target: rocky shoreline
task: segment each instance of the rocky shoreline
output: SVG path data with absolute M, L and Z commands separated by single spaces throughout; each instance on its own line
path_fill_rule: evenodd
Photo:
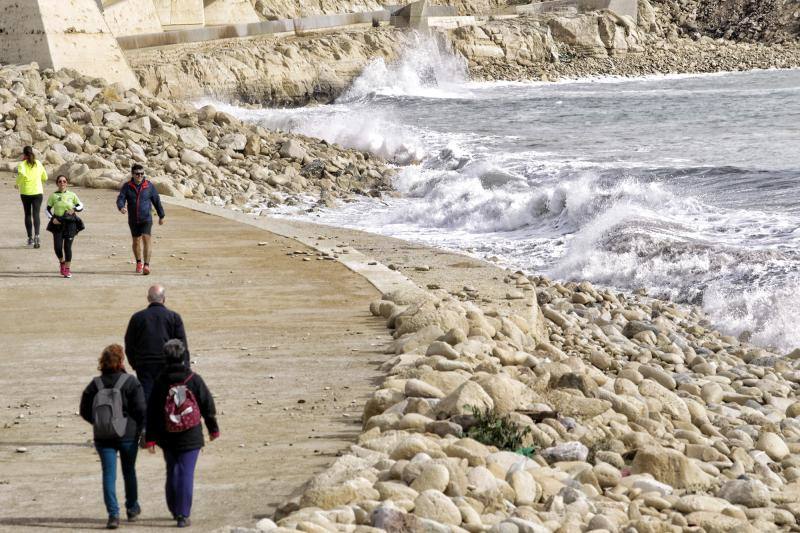
M 800 513 L 800 467 L 794 455 L 800 450 L 798 351 L 784 357 L 715 332 L 696 308 L 596 288 L 587 282 L 562 284 L 540 277 L 493 269 L 503 277 L 489 284 L 494 290 L 467 287 L 449 291 L 437 288 L 397 291 L 370 305 L 372 313 L 385 319 L 395 339 L 381 368 L 388 376 L 364 407 L 363 432 L 357 443 L 325 472 L 312 479 L 299 496 L 280 507 L 273 520 L 261 520 L 256 531 L 373 531 L 377 529 L 419 531 L 770 531 L 792 527 Z M 476 441 L 474 407 L 491 410 L 525 431 L 523 454 Z M 452 282 L 452 270 L 439 274 Z

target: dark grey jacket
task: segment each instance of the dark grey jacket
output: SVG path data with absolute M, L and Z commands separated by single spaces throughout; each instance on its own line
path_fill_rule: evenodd
M 141 432 L 146 411 L 146 406 L 143 389 L 139 381 L 132 375 L 128 375 L 127 381 L 121 386 L 123 413 L 128 419 L 125 435 L 121 439 L 97 440 L 97 444 L 109 444 L 123 440 L 138 439 Z M 94 423 L 92 410 L 94 399 L 98 389 L 93 378 L 82 394 L 79 411 L 83 419 L 92 424 Z M 112 388 L 123 372 L 105 372 L 100 376 L 105 387 Z

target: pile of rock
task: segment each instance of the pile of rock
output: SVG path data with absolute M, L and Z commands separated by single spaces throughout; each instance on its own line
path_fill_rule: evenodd
M 686 0 L 679 2 L 672 0 L 652 0 L 658 9 L 662 25 L 666 27 L 673 26 L 677 32 L 689 35 L 706 34 L 713 37 L 754 42 L 783 42 L 796 39 L 800 36 L 800 3 L 781 0 L 752 0 L 748 1 L 736 0 Z
M 24 145 L 33 145 L 51 170 L 68 175 L 73 184 L 91 187 L 118 188 L 122 180 L 129 179 L 129 168 L 134 163 L 144 164 L 150 177 L 162 193 L 223 205 L 232 204 L 246 208 L 266 204 L 297 203 L 300 197 L 325 203 L 354 195 L 379 195 L 390 188 L 391 171 L 383 162 L 367 153 L 343 149 L 320 140 L 297 135 L 271 132 L 208 106 L 199 110 L 150 96 L 145 91 L 129 90 L 67 70 L 40 70 L 34 64 L 26 66 L 3 66 L 0 70 L 0 153 L 14 168 Z
M 794 67 L 800 65 L 800 44 L 797 40 L 771 44 L 739 42 L 709 36 L 698 31 L 686 31 L 683 17 L 680 22 L 665 15 L 665 8 L 652 6 L 647 0 L 641 0 L 638 25 L 625 17 L 619 17 L 608 11 L 584 14 L 546 14 L 508 19 L 490 20 L 452 30 L 447 34 L 454 50 L 464 56 L 474 77 L 486 80 L 549 80 L 604 75 L 639 76 L 657 73 L 694 73 Z M 681 13 L 685 13 L 685 7 L 674 7 Z
M 371 304 L 371 313 L 385 318 L 395 337 L 384 369 L 389 376 L 365 405 L 361 438 L 332 467 L 312 480 L 300 496 L 281 507 L 274 518 L 257 524 L 260 531 L 422 531 L 519 532 L 712 531 L 751 532 L 793 528 L 800 514 L 800 412 L 800 349 L 784 358 L 711 330 L 698 310 L 640 296 L 629 296 L 595 288 L 587 282 L 562 284 L 517 273 L 510 276 L 528 300 L 525 312 L 512 312 L 505 306 L 481 308 L 442 291 L 399 291 Z M 470 408 L 492 409 L 530 430 L 525 443 L 537 450 L 531 457 L 486 445 L 466 436 L 475 419 Z

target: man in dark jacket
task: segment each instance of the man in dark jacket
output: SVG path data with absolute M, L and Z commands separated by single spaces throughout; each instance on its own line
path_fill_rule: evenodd
M 164 368 L 165 364 L 163 349 L 166 342 L 172 339 L 179 339 L 187 348 L 184 355 L 186 368 L 189 368 L 190 359 L 184 326 L 180 315 L 176 312 L 169 310 L 165 305 L 165 288 L 157 283 L 149 288 L 147 297 L 149 304 L 146 309 L 136 312 L 130 319 L 125 336 L 125 350 L 131 367 L 135 370 L 144 390 L 145 398 L 149 399 L 155 380 Z
M 116 203 L 118 210 L 124 214 L 128 213 L 128 222 L 132 237 L 132 248 L 136 263 L 136 272 L 146 275 L 150 274 L 151 237 L 152 221 L 151 206 L 156 209 L 159 219 L 159 226 L 164 224 L 165 213 L 155 186 L 149 180 L 145 179 L 144 168 L 138 164 L 134 164 L 131 169 L 132 178 L 121 186 Z

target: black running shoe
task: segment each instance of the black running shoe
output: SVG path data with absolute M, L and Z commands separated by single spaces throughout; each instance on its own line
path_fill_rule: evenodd
M 135 522 L 138 518 L 141 513 L 141 507 L 137 505 L 135 508 L 127 510 L 127 520 L 130 522 Z

